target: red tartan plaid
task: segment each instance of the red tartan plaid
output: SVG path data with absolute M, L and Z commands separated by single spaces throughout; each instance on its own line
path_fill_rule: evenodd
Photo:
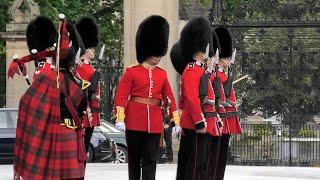
M 23 96 L 20 101 L 14 153 L 14 171 L 26 180 L 35 180 L 39 179 L 54 180 L 64 178 L 79 178 L 84 176 L 84 167 L 83 162 L 79 162 L 77 158 L 77 135 L 75 131 L 60 125 L 60 93 L 56 85 L 56 73 L 53 71 L 48 71 L 36 78 Z M 81 92 L 76 90 L 69 89 L 73 92 Z M 69 82 L 72 84 L 75 82 Z

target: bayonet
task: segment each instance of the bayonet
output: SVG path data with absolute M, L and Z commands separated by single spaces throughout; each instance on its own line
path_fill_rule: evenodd
M 214 58 L 214 59 L 216 66 L 219 62 L 219 50 L 217 47 L 216 52 Z
M 236 47 L 233 52 L 232 57 L 230 63 L 233 64 L 234 64 L 235 60 L 236 52 Z
M 210 46 L 208 42 L 206 49 L 205 56 L 206 59 L 209 59 L 209 52 Z
M 105 44 L 103 44 L 103 46 L 101 48 L 99 53 L 98 60 L 103 60 L 104 53 L 105 49 Z
M 75 58 L 75 62 L 76 64 L 80 64 L 82 62 L 80 60 L 81 48 L 79 48 L 76 54 Z

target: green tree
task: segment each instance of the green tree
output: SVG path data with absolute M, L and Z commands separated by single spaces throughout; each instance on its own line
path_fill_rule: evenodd
M 271 1 L 261 0 L 219 0 L 221 1 L 202 1 L 208 7 L 207 10 L 211 7 L 218 8 L 213 11 L 214 16 L 220 12 L 220 15 L 213 19 L 220 21 L 214 23 L 237 26 L 231 29 L 234 36 L 234 44 L 237 49 L 237 54 L 236 63 L 233 68 L 236 78 L 248 74 L 253 78 L 249 81 L 244 81 L 234 86 L 237 92 L 238 99 L 242 100 L 241 108 L 246 115 L 259 114 L 267 118 L 275 115 L 282 120 L 285 125 L 291 122 L 295 125 L 295 129 L 300 129 L 299 123 L 301 125 L 308 121 L 312 121 L 314 115 L 319 114 L 320 80 L 320 62 L 316 61 L 319 57 L 320 43 L 319 28 L 307 28 L 302 26 L 292 29 L 284 27 L 280 28 L 267 27 L 272 24 L 284 22 L 288 24 L 295 22 L 319 22 L 320 14 L 320 1 L 286 0 Z M 264 27 L 250 26 L 255 24 L 265 24 Z M 189 2 L 186 0 L 180 0 L 181 3 Z M 248 27 L 239 27 L 244 24 Z M 212 6 L 215 2 L 219 3 Z
M 74 0 L 70 1 L 62 0 L 34 0 L 40 5 L 40 11 L 42 15 L 48 16 L 54 19 L 58 22 L 58 14 L 63 12 L 66 16 L 67 20 L 75 22 L 79 17 L 84 16 L 90 16 L 95 18 L 99 27 L 100 32 L 101 42 L 102 43 L 106 44 L 106 54 L 110 53 L 111 49 L 115 49 L 115 55 L 117 59 L 122 59 L 123 53 L 122 49 L 123 49 L 123 0 Z

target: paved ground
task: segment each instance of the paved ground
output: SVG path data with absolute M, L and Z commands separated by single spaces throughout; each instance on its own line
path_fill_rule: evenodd
M 254 166 L 256 167 L 248 166 L 227 166 L 225 180 L 320 180 L 320 168 L 289 167 L 272 167 Z M 103 179 L 108 180 L 127 180 L 127 164 L 104 164 L 94 163 L 88 165 L 86 177 L 87 180 L 99 180 Z M 157 180 L 174 180 L 176 172 L 176 164 L 162 164 L 158 165 L 157 172 Z M 12 180 L 12 165 L 0 165 L 0 180 Z

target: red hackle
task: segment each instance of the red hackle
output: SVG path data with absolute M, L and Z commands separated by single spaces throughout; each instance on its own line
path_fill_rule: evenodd
M 20 75 L 19 67 L 18 64 L 18 60 L 14 60 L 10 63 L 7 74 L 8 76 L 8 78 L 14 78 L 12 77 L 16 74 Z

